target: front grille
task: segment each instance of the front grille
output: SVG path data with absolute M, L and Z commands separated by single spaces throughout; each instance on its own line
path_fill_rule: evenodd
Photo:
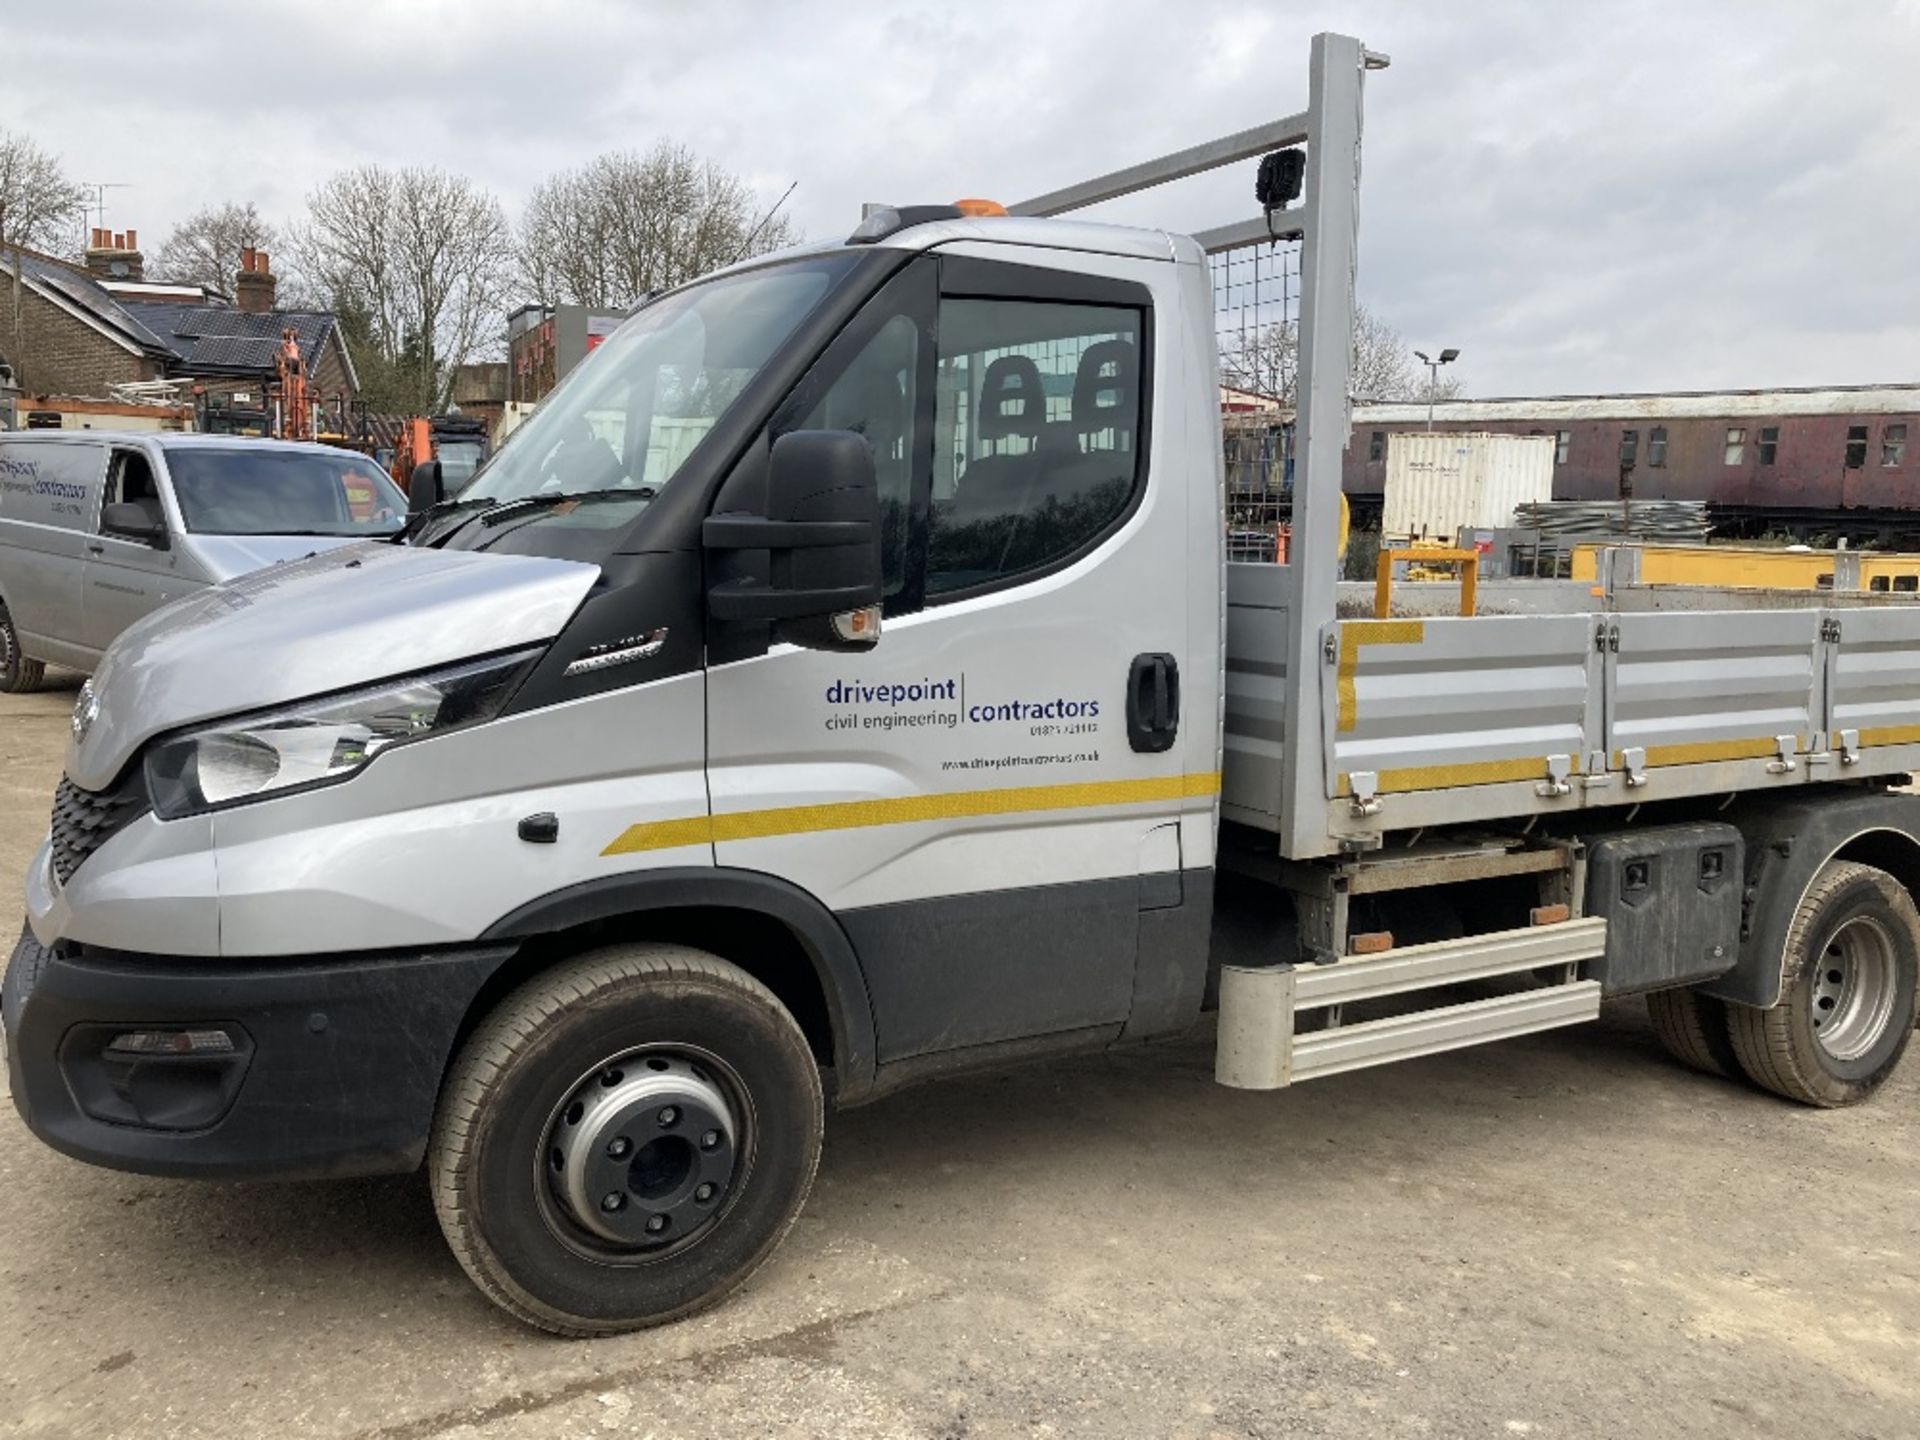
M 59 883 L 64 887 L 78 868 L 110 838 L 149 810 L 142 769 L 137 764 L 123 782 L 106 792 L 87 792 L 63 777 L 57 786 L 51 821 L 52 865 Z

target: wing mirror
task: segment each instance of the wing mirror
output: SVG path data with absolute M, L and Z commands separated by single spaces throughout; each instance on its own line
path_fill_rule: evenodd
M 441 463 L 437 460 L 427 460 L 416 464 L 410 475 L 408 489 L 409 515 L 420 515 L 442 500 L 444 493 Z
M 113 502 L 104 506 L 101 517 L 101 529 L 103 533 L 146 544 L 158 549 L 169 549 L 169 540 L 163 519 L 143 505 L 132 502 Z
M 703 545 L 710 551 L 767 552 L 766 568 L 725 566 L 736 574 L 709 590 L 709 613 L 724 622 L 774 621 L 776 639 L 818 650 L 866 650 L 879 640 L 878 608 L 883 598 L 879 500 L 873 453 L 866 439 L 853 431 L 793 431 L 774 442 L 767 465 L 764 515 L 732 511 L 711 515 L 703 525 Z

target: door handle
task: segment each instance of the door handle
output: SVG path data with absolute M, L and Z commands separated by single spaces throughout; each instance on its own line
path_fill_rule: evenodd
M 1137 655 L 1131 663 L 1127 691 L 1127 727 L 1129 743 L 1135 752 L 1158 753 L 1171 749 L 1177 735 L 1179 715 L 1179 680 L 1176 657 L 1163 652 Z
M 104 554 L 104 545 L 99 543 L 89 543 L 86 547 L 89 553 L 96 555 L 100 555 Z

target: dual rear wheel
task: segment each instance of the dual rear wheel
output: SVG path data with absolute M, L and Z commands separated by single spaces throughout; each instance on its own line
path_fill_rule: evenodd
M 1920 971 L 1920 911 L 1899 881 L 1883 870 L 1843 859 L 1830 862 L 1814 877 L 1789 926 L 1783 954 L 1784 983 L 1780 1004 L 1768 1010 L 1726 1003 L 1693 990 L 1662 991 L 1648 997 L 1656 1034 L 1675 1057 L 1697 1069 L 1723 1075 L 1744 1074 L 1754 1082 L 1789 1099 L 1826 1108 L 1847 1105 L 1866 1099 L 1894 1072 L 1911 1038 L 1916 1018 L 1916 986 Z

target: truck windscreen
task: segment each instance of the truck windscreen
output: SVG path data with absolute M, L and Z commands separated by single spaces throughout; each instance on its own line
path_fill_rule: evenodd
M 168 467 L 187 531 L 223 535 L 310 535 L 379 537 L 394 534 L 404 524 L 408 503 L 390 479 L 368 460 L 352 454 L 259 447 L 180 447 L 168 450 Z
M 459 497 L 463 508 L 589 495 L 605 501 L 587 512 L 597 528 L 620 528 L 676 475 L 710 430 L 850 266 L 849 258 L 833 255 L 778 264 L 688 287 L 648 306 L 630 319 L 550 395 Z M 529 515 L 559 523 L 582 523 L 570 506 L 548 506 L 529 509 Z

